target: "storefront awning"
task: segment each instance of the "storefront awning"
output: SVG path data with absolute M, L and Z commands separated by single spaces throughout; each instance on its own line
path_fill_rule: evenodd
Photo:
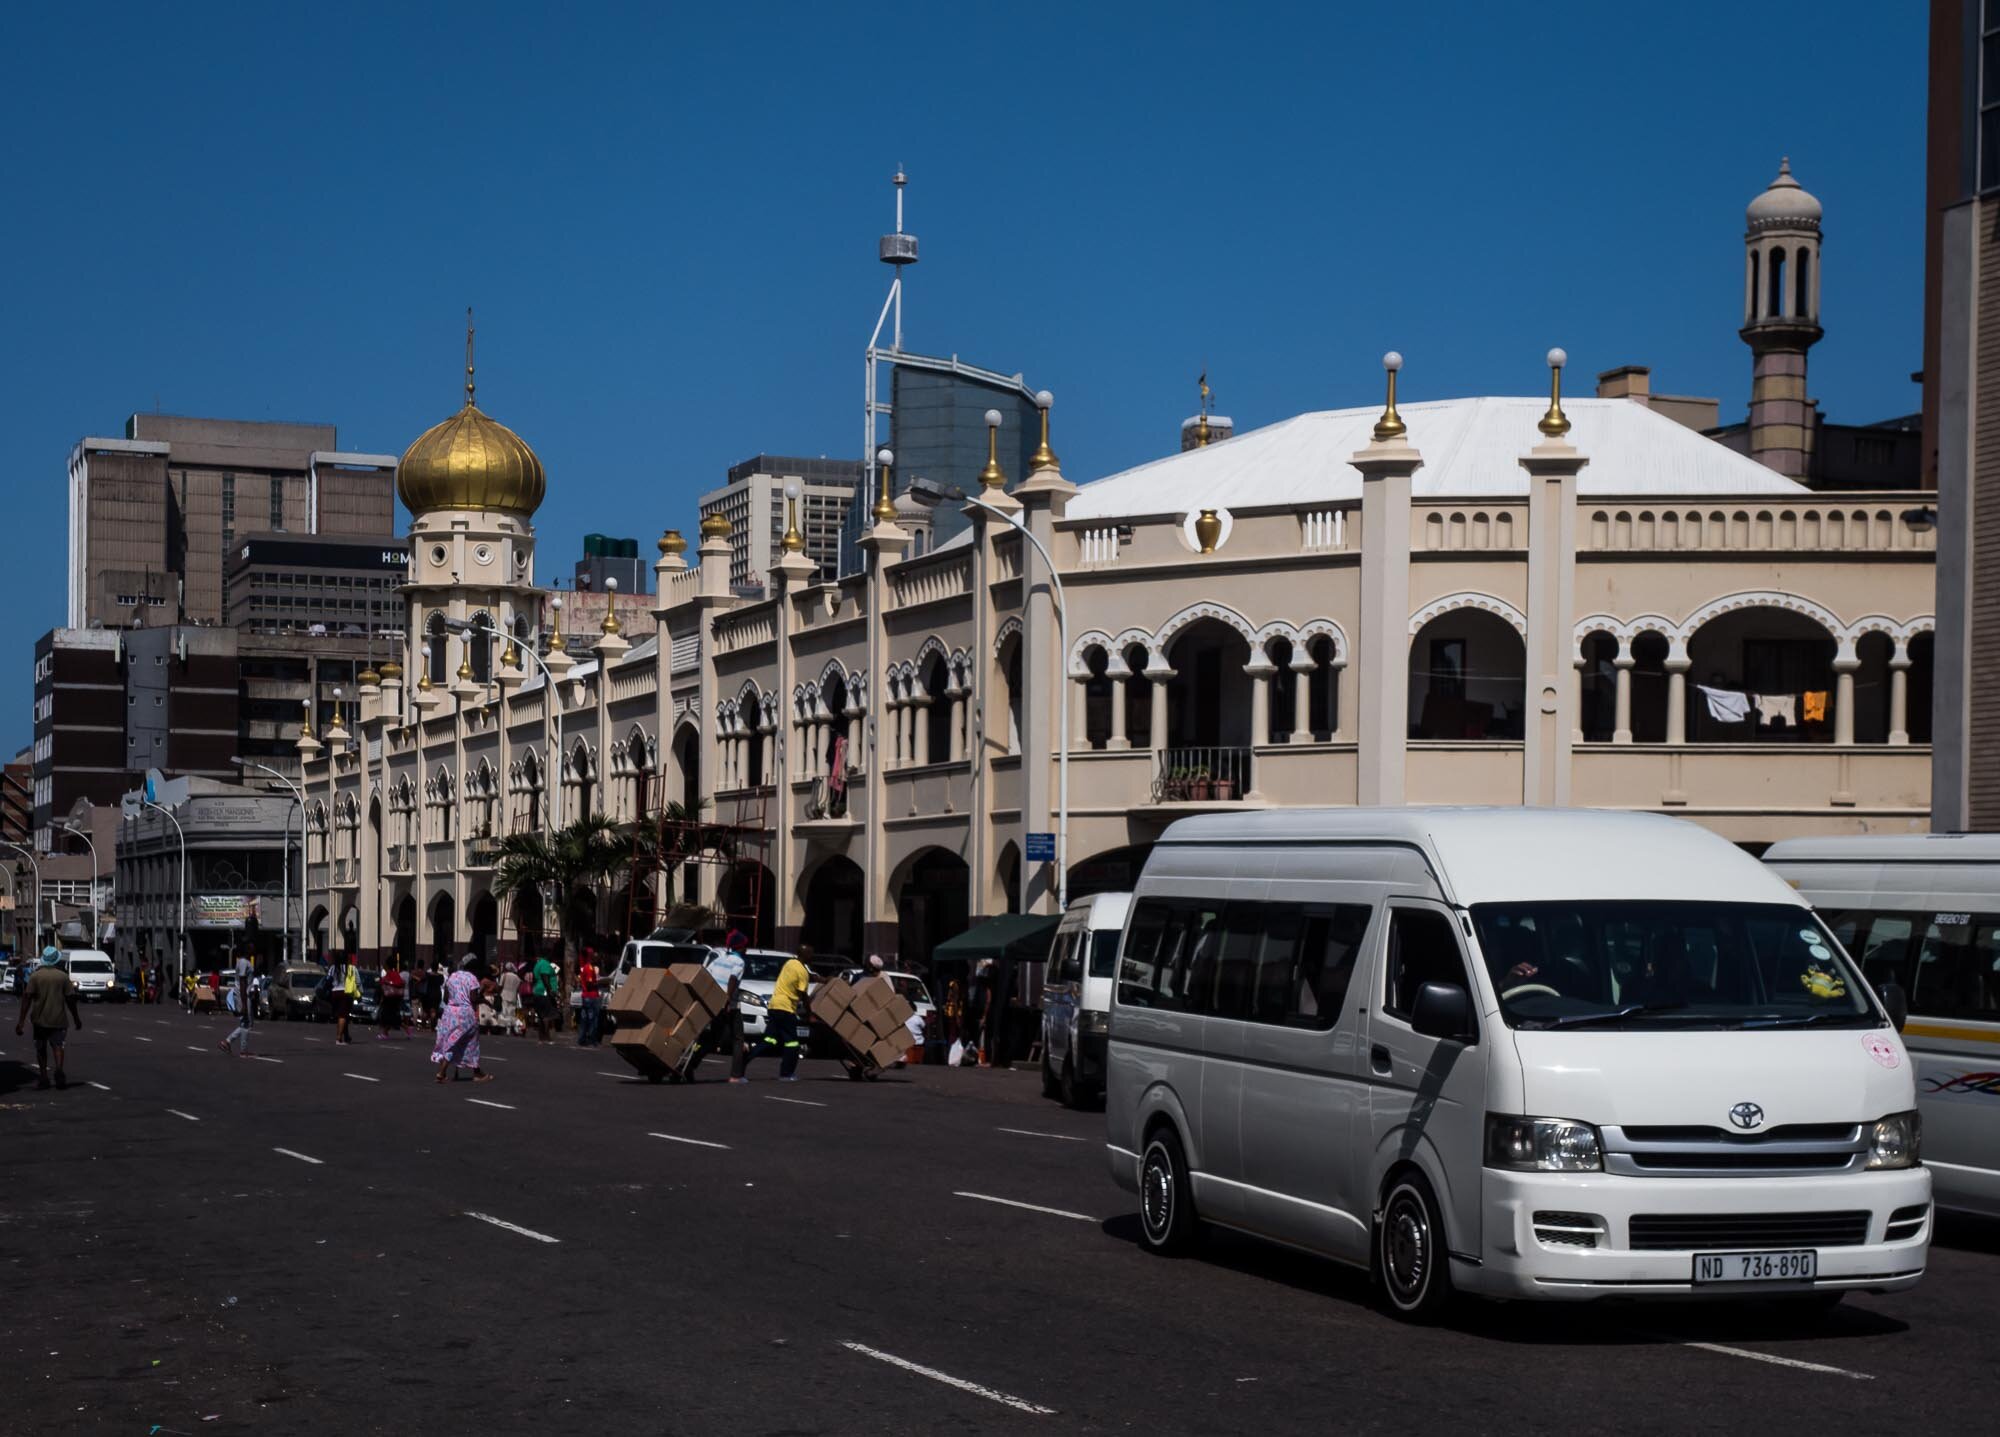
M 1006 958 L 1025 960 L 1039 960 L 1045 957 L 1053 934 L 1060 921 L 1060 915 L 1000 915 L 940 944 L 932 952 L 932 962 L 971 961 Z

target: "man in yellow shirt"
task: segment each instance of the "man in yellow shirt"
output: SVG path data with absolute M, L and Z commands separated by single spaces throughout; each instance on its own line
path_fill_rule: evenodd
M 730 1082 L 736 1084 L 747 1083 L 747 1067 L 753 1057 L 772 1050 L 780 1054 L 779 1082 L 797 1081 L 796 1070 L 803 1052 L 804 1026 L 811 975 L 807 962 L 812 949 L 802 945 L 799 954 L 788 958 L 782 966 L 769 1001 L 764 1032 L 756 1044 L 739 1046 L 732 1067 Z

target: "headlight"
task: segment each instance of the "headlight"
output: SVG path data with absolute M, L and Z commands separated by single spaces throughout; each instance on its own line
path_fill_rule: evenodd
M 1108 1012 L 1085 1010 L 1078 1014 L 1077 1024 L 1079 1032 L 1088 1033 L 1100 1033 L 1108 1030 Z
M 768 1001 L 766 997 L 754 992 L 739 990 L 739 1001 L 745 1006 L 763 1008 L 768 1006 Z
M 1866 1168 L 1871 1170 L 1912 1168 L 1920 1165 L 1921 1145 L 1921 1114 L 1913 1110 L 1886 1116 L 1873 1124 Z
M 1489 1114 L 1486 1118 L 1485 1162 L 1488 1167 L 1519 1171 L 1598 1171 L 1602 1169 L 1601 1146 L 1598 1131 L 1589 1124 L 1566 1119 Z

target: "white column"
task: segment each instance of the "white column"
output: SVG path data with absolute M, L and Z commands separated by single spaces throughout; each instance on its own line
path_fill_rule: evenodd
M 934 760 L 930 750 L 930 726 L 927 720 L 927 711 L 933 701 L 930 695 L 912 698 L 909 706 L 910 720 L 914 730 L 914 761 L 917 766 L 926 766 Z
M 1887 740 L 1888 744 L 1898 746 L 1908 745 L 1910 741 L 1907 729 L 1907 682 L 1911 661 L 1905 648 L 1899 646 L 1890 663 L 1890 730 Z
M 1111 732 L 1107 746 L 1111 750 L 1129 750 L 1131 746 L 1128 734 L 1128 699 L 1127 688 L 1130 681 L 1130 672 L 1121 662 L 1114 668 L 1107 670 L 1107 676 L 1112 686 Z
M 1317 665 L 1308 652 L 1302 649 L 1296 650 L 1289 667 L 1295 676 L 1294 685 L 1292 727 L 1287 741 L 1294 744 L 1308 743 L 1313 739 L 1310 724 L 1310 687 Z
M 966 700 L 967 690 L 960 688 L 950 695 L 951 712 L 949 746 L 949 757 L 952 762 L 960 762 L 966 758 L 965 729 Z
M 1679 746 L 1686 742 L 1686 675 L 1692 664 L 1686 657 L 1670 658 L 1664 663 L 1668 677 L 1666 727 L 1666 743 Z
M 1253 679 L 1251 714 L 1251 743 L 1253 747 L 1267 745 L 1269 741 L 1270 682 L 1277 668 L 1259 653 L 1243 670 Z
M 1170 747 L 1168 728 L 1168 685 L 1176 675 L 1173 670 L 1161 667 L 1148 669 L 1147 675 L 1151 683 L 1150 742 L 1155 751 L 1163 751 Z
M 1614 660 L 1615 681 L 1614 724 L 1613 743 L 1628 744 L 1632 742 L 1631 719 L 1631 676 L 1635 661 L 1628 648 L 1621 645 L 1621 650 Z
M 1330 714 L 1330 740 L 1337 742 L 1345 742 L 1351 739 L 1353 731 L 1348 718 L 1348 703 L 1340 696 L 1347 660 L 1344 656 L 1334 656 L 1329 663 L 1332 710 Z
M 1080 677 L 1072 680 L 1070 734 L 1072 751 L 1088 749 L 1087 704 L 1087 678 Z
M 1850 745 L 1854 744 L 1854 675 L 1859 666 L 1859 659 L 1851 657 L 1835 659 L 1833 666 L 1836 674 L 1835 719 L 1835 745 Z

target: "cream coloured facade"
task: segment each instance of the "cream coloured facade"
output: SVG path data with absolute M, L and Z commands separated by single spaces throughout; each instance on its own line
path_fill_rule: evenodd
M 631 821 L 687 799 L 763 830 L 758 883 L 703 867 L 694 879 L 727 908 L 763 908 L 758 942 L 923 961 L 937 941 L 986 915 L 1055 906 L 1054 867 L 1023 862 L 1027 834 L 1063 828 L 1073 888 L 1111 885 L 1175 817 L 1222 805 L 1498 803 L 1594 806 L 1676 813 L 1749 845 L 1802 834 L 1925 828 L 1934 534 L 1915 520 L 1930 494 L 1819 495 L 1629 399 L 1481 398 L 1393 404 L 1303 415 L 1078 487 L 1045 445 L 1023 485 L 984 489 L 965 538 L 916 558 L 892 506 L 865 535 L 866 573 L 832 581 L 796 551 L 775 559 L 761 600 L 731 592 L 729 535 L 711 519 L 692 557 L 672 530 L 662 540 L 650 630 L 567 634 L 546 676 L 511 645 L 482 670 L 472 635 L 431 630 L 432 655 L 363 679 L 358 713 L 314 742 L 306 765 L 312 824 L 309 911 L 366 954 L 397 945 L 412 956 L 538 935 L 540 916 L 491 897 L 490 836 L 596 810 Z M 431 615 L 539 615 L 517 585 L 532 584 L 532 511 L 466 507 L 451 491 L 412 525 L 411 635 L 425 636 Z M 1006 520 L 1018 520 L 1056 559 L 1067 623 L 1041 563 Z M 509 579 L 491 582 L 474 558 L 484 545 Z M 606 929 L 647 907 L 609 904 Z

